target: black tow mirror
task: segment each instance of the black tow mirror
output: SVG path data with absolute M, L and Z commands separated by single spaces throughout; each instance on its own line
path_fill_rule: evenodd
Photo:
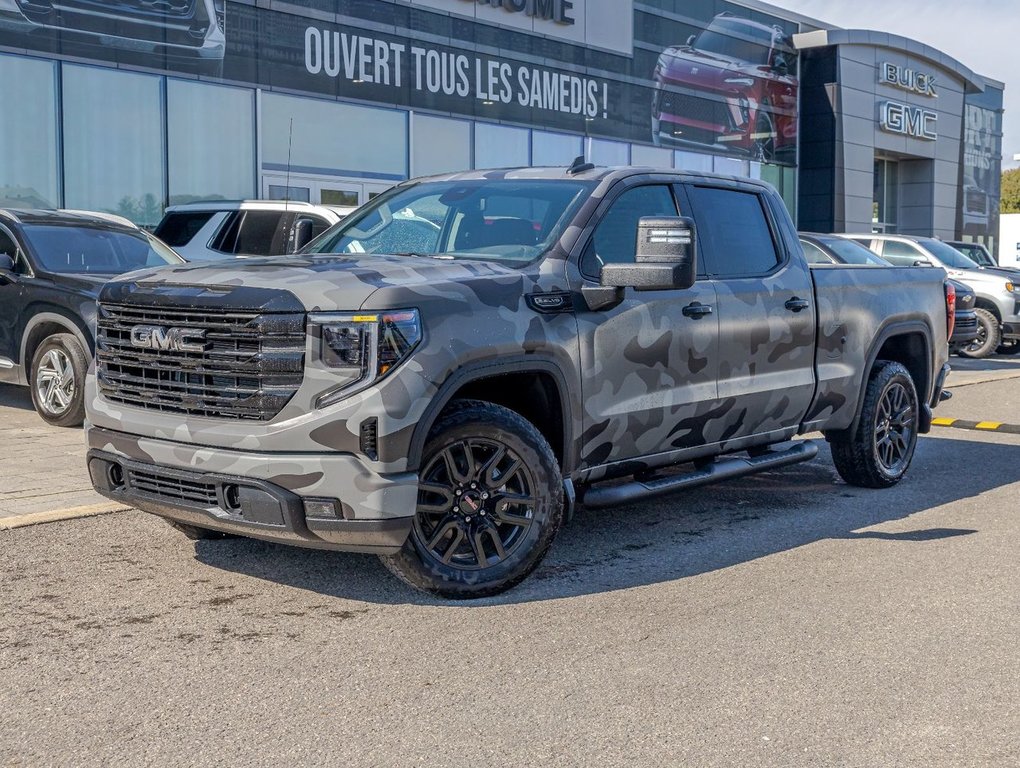
M 642 218 L 638 222 L 635 263 L 605 264 L 601 272 L 602 287 L 630 288 L 646 291 L 690 288 L 694 284 L 696 276 L 696 230 L 694 220 L 687 218 Z
M 15 262 L 13 257 L 6 253 L 0 253 L 0 284 L 13 283 L 17 282 L 17 276 L 15 273 Z
M 595 310 L 618 304 L 623 298 L 624 289 L 632 288 L 638 291 L 676 290 L 690 288 L 696 280 L 697 262 L 697 236 L 695 222 L 689 218 L 646 217 L 639 220 L 636 241 L 635 259 L 633 263 L 605 264 L 600 272 L 600 288 L 585 288 L 583 292 L 590 309 Z
M 303 218 L 298 220 L 295 226 L 294 247 L 293 252 L 298 252 L 313 239 L 313 232 L 314 222 L 308 218 Z

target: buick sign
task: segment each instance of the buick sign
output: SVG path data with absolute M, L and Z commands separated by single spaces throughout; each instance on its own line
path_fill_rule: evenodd
M 131 328 L 130 336 L 130 344 L 135 347 L 161 351 L 202 352 L 209 348 L 205 338 L 207 331 L 203 329 L 181 328 L 166 328 L 158 326 L 138 325 Z

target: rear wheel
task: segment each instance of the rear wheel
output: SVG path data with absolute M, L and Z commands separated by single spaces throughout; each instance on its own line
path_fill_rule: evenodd
M 84 422 L 84 381 L 88 366 L 88 358 L 78 339 L 71 333 L 59 333 L 46 338 L 39 346 L 33 355 L 30 381 L 33 404 L 38 414 L 49 424 L 62 427 L 78 427 Z
M 506 591 L 525 579 L 540 563 L 561 525 L 563 512 L 562 482 L 557 460 L 549 444 L 535 426 L 513 411 L 489 403 L 463 400 L 439 419 L 426 444 L 421 467 L 417 511 L 410 535 L 399 553 L 380 558 L 389 570 L 414 588 L 456 600 L 489 596 Z
M 906 473 L 915 451 L 919 428 L 919 404 L 913 380 L 904 366 L 897 362 L 879 361 L 870 375 L 858 427 L 853 433 L 829 439 L 834 463 L 841 477 L 849 484 L 869 488 L 885 488 L 897 484 Z
M 976 359 L 981 359 L 992 356 L 1001 344 L 1001 328 L 998 320 L 992 312 L 984 309 L 975 309 L 978 322 L 978 337 L 972 342 L 961 349 L 960 354 L 965 357 Z

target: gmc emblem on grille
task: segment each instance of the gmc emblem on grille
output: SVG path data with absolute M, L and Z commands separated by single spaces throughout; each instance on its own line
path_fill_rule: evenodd
M 158 326 L 138 325 L 131 328 L 130 339 L 132 346 L 163 351 L 204 352 L 209 346 L 205 339 L 207 331 L 203 329 L 179 328 L 166 328 Z

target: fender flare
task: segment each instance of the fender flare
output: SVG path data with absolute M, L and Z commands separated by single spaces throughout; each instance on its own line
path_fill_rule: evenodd
M 580 418 L 572 404 L 566 377 L 558 364 L 549 358 L 522 355 L 518 357 L 503 358 L 497 361 L 484 361 L 466 365 L 455 370 L 444 380 L 416 425 L 409 444 L 407 458 L 409 471 L 415 471 L 419 469 L 427 437 L 440 414 L 452 400 L 455 393 L 466 385 L 481 380 L 505 374 L 540 373 L 549 374 L 555 383 L 562 415 L 563 465 L 564 477 L 576 466 L 575 448 L 573 443 L 575 420 Z
M 925 363 L 928 381 L 926 389 L 930 390 L 937 373 L 932 370 L 933 363 L 932 352 L 932 328 L 923 320 L 907 320 L 899 321 L 893 320 L 880 328 L 873 341 L 868 353 L 856 404 L 854 418 L 847 430 L 850 435 L 855 433 L 859 425 L 866 390 L 879 352 L 886 342 L 895 337 L 918 333 L 922 336 L 925 349 Z M 928 405 L 929 391 L 919 392 L 918 395 L 919 407 L 923 408 Z

